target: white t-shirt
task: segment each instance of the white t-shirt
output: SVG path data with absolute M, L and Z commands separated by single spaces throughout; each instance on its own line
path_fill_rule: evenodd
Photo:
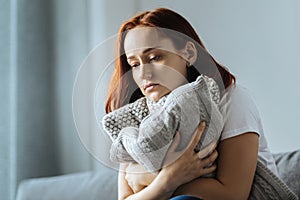
M 221 140 L 229 138 L 248 132 L 253 132 L 258 133 L 259 137 L 258 158 L 272 171 L 277 175 L 278 174 L 274 159 L 271 153 L 269 148 L 264 134 L 262 122 L 257 108 L 248 90 L 244 87 L 238 84 L 231 86 L 227 88 L 220 102 L 220 110 L 224 117 L 225 124 L 221 136 Z

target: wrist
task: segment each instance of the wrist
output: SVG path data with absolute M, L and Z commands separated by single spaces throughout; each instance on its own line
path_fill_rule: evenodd
M 179 186 L 179 181 L 175 181 L 174 179 L 174 175 L 168 172 L 168 170 L 166 170 L 162 169 L 158 175 L 157 178 L 161 184 L 161 191 L 162 189 L 164 193 L 170 193 L 172 195 Z

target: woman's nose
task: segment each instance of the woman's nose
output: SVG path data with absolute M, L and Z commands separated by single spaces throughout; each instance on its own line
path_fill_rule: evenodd
M 140 67 L 140 71 L 139 73 L 141 78 L 144 79 L 148 79 L 148 80 L 152 78 L 152 73 L 151 66 L 148 65 L 150 64 L 141 64 Z

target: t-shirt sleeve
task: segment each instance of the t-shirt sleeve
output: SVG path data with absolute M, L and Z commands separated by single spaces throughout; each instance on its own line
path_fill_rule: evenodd
M 224 117 L 225 122 L 223 130 L 221 136 L 221 140 L 236 136 L 248 132 L 254 132 L 259 135 L 263 133 L 262 125 L 260 116 L 257 108 L 252 97 L 247 89 L 239 85 L 232 86 L 225 94 L 222 99 L 220 103 L 220 108 L 222 113 Z

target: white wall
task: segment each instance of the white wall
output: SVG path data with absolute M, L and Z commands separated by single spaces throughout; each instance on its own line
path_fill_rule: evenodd
M 114 47 L 117 32 L 122 22 L 135 14 L 138 9 L 137 3 L 134 1 L 119 1 L 115 0 L 107 1 L 92 0 L 88 2 L 88 14 L 89 46 L 90 52 L 85 61 L 81 66 L 82 70 L 78 73 L 77 82 L 84 73 L 86 73 L 87 80 L 80 79 L 86 84 L 90 84 L 90 92 L 86 98 L 86 102 L 82 102 L 82 106 L 85 111 L 89 110 L 89 115 L 94 117 L 94 111 L 97 116 L 104 116 L 104 103 L 108 88 L 108 84 L 112 67 L 107 71 L 105 71 L 107 65 L 115 59 L 114 54 L 116 50 L 111 48 Z M 109 157 L 110 139 L 101 132 L 101 118 L 94 118 L 89 121 L 83 119 L 79 109 L 78 111 L 73 109 L 74 113 L 78 112 L 77 127 L 77 131 L 82 143 L 93 158 L 93 164 L 92 168 L 102 168 L 104 163 L 105 166 L 116 167 L 110 160 Z M 94 109 L 94 95 L 101 103 L 96 102 L 99 106 L 95 105 L 98 108 Z M 88 126 L 91 131 L 87 136 L 85 131 Z M 78 100 L 82 101 L 79 90 Z M 82 84 L 78 81 L 74 88 Z M 101 75 L 105 72 L 107 75 L 105 75 L 103 80 Z M 100 91 L 96 90 L 100 88 Z
M 176 0 L 159 2 L 155 3 L 151 1 L 144 0 L 140 2 L 140 10 L 146 10 L 150 8 L 163 7 L 168 7 L 180 13 L 188 19 L 196 29 L 200 35 L 206 46 L 215 58 L 230 69 L 236 76 L 238 82 L 244 84 L 251 90 L 261 114 L 263 120 L 265 131 L 270 147 L 273 152 L 292 150 L 296 149 L 300 147 L 300 137 L 298 125 L 300 124 L 300 86 L 299 82 L 300 66 L 300 2 L 297 0 L 288 0 L 284 1 L 276 0 L 263 0 L 247 1 L 229 0 L 225 1 L 221 0 L 201 1 L 196 0 L 184 1 Z
M 117 2 L 116 0 L 109 1 L 101 0 L 79 0 L 75 1 L 69 0 L 56 0 L 52 2 L 53 10 L 53 16 L 52 21 L 53 25 L 52 44 L 54 53 L 52 62 L 54 70 L 53 76 L 55 77 L 53 89 L 55 94 L 53 98 L 54 102 L 55 127 L 53 131 L 55 135 L 55 139 L 58 144 L 59 160 L 59 166 L 62 173 L 69 173 L 94 169 L 99 166 L 99 162 L 95 161 L 95 151 L 100 151 L 102 157 L 108 152 L 101 152 L 104 148 L 108 148 L 106 141 L 99 137 L 98 123 L 95 126 L 94 111 L 92 102 L 95 88 L 91 87 L 98 78 L 94 76 L 95 70 L 93 67 L 84 69 L 84 75 L 79 77 L 82 84 L 78 87 L 74 87 L 76 82 L 80 74 L 79 72 L 87 57 L 95 47 L 117 33 L 119 27 L 123 20 L 128 18 L 133 15 L 137 8 L 135 1 L 124 2 L 126 1 Z M 107 48 L 107 52 L 100 54 L 98 66 L 103 66 L 108 58 L 104 57 L 110 52 Z M 74 120 L 74 114 L 81 119 Z M 76 99 L 72 98 L 76 90 Z M 115 6 L 118 2 L 119 6 Z

